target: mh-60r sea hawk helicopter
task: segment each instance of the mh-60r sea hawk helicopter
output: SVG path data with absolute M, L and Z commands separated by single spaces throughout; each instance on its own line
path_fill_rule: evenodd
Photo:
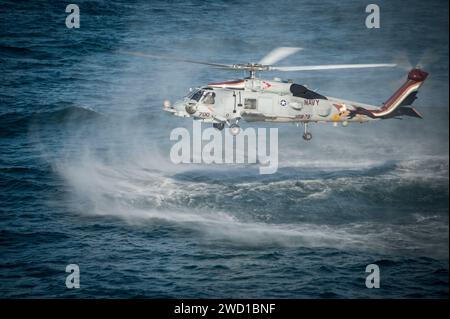
M 409 72 L 405 83 L 380 107 L 322 95 L 309 89 L 305 86 L 276 78 L 269 80 L 258 78 L 255 72 L 266 71 L 307 71 L 364 68 L 393 67 L 397 64 L 354 64 L 299 66 L 272 66 L 277 62 L 298 51 L 302 48 L 280 47 L 272 51 L 257 63 L 239 64 L 219 64 L 179 59 L 175 61 L 187 62 L 206 65 L 221 69 L 244 70 L 249 72 L 249 76 L 243 79 L 209 84 L 191 91 L 183 100 L 177 102 L 172 106 L 169 101 L 164 101 L 164 110 L 172 113 L 177 116 L 188 117 L 208 123 L 212 123 L 215 128 L 221 130 L 228 124 L 232 136 L 240 133 L 239 121 L 255 122 L 259 121 L 284 123 L 291 122 L 304 124 L 304 140 L 310 140 L 313 136 L 308 130 L 308 123 L 332 122 L 336 124 L 340 122 L 343 126 L 347 126 L 350 122 L 362 122 L 406 116 L 423 118 L 411 105 L 416 98 L 417 91 L 427 78 L 428 73 L 416 67 Z M 127 52 L 134 55 L 155 58 L 156 56 L 139 53 Z

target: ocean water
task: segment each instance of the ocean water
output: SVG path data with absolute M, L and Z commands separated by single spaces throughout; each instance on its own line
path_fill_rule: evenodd
M 400 1 L 378 1 L 381 11 L 381 29 L 365 28 L 365 1 L 211 1 L 76 1 L 80 8 L 80 29 L 68 29 L 65 25 L 67 1 L 4 1 L 0 5 L 0 98 L 0 297 L 5 298 L 263 298 L 448 298 L 448 239 L 449 195 L 448 2 Z M 307 143 L 301 139 L 302 129 L 293 125 L 251 124 L 255 126 L 279 129 L 279 170 L 273 175 L 259 175 L 259 165 L 172 164 L 169 158 L 171 130 L 177 127 L 192 129 L 192 120 L 172 117 L 161 110 L 163 99 L 178 100 L 190 87 L 243 76 L 229 71 L 218 71 L 207 67 L 124 55 L 119 51 L 135 51 L 215 62 L 234 63 L 256 61 L 276 46 L 299 46 L 305 49 L 280 64 L 379 63 L 399 62 L 399 67 L 392 69 L 312 72 L 281 74 L 327 95 L 376 104 L 383 103 L 404 80 L 409 66 L 419 64 L 431 74 L 419 93 L 415 106 L 424 116 L 423 120 L 409 118 L 345 127 L 318 124 L 311 127 L 314 139 Z M 381 274 L 380 289 L 368 289 L 365 285 L 367 264 L 378 264 Z M 80 266 L 80 289 L 66 289 L 67 264 Z M 268 73 L 267 78 L 281 75 Z

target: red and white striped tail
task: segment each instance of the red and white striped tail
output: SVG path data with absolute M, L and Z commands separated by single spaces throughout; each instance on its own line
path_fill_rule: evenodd
M 386 101 L 380 109 L 372 112 L 375 117 L 383 117 L 388 115 L 394 111 L 398 106 L 405 105 L 404 101 L 411 102 L 405 104 L 411 104 L 414 100 L 418 90 L 427 78 L 428 73 L 420 69 L 416 68 L 408 72 L 408 77 L 406 82 Z

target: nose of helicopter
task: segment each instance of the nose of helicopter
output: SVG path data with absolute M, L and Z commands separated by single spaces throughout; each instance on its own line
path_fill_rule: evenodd
M 184 111 L 185 106 L 184 105 L 183 101 L 176 101 L 173 106 L 173 110 L 174 109 L 179 112 L 180 111 Z
M 176 115 L 183 116 L 185 116 L 189 114 L 194 114 L 197 110 L 197 103 L 193 103 L 192 101 L 188 102 L 187 102 L 184 100 L 178 100 L 180 101 L 176 101 L 172 107 L 173 110 L 175 111 Z
M 172 105 L 169 100 L 165 100 L 163 103 L 163 109 L 168 112 L 173 113 L 174 115 L 183 117 L 187 117 L 194 114 L 198 111 L 199 103 L 195 101 L 186 99 L 182 100 L 178 100 Z

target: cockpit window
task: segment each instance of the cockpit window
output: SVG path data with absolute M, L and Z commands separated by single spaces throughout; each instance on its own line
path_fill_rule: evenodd
M 205 104 L 214 104 L 215 102 L 215 93 L 213 92 L 208 92 L 210 93 L 206 93 L 202 101 Z
M 203 95 L 204 91 L 202 90 L 198 90 L 196 91 L 190 96 L 188 97 L 192 100 L 194 100 L 198 102 Z

